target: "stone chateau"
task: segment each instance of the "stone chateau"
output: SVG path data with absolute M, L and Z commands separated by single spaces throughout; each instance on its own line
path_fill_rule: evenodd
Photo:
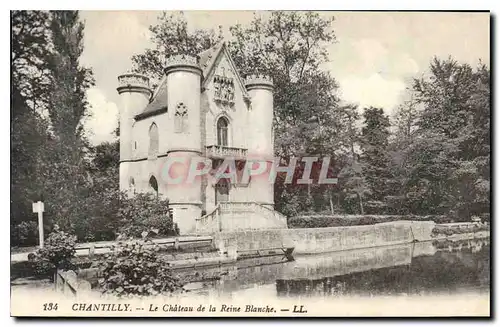
M 273 186 L 265 176 L 252 178 L 245 184 L 224 179 L 217 180 L 211 176 L 200 177 L 192 183 L 169 184 L 165 182 L 166 166 L 168 159 L 179 157 L 192 159 L 209 158 L 215 170 L 226 158 L 235 158 L 238 169 L 242 168 L 248 158 L 273 158 L 273 83 L 271 77 L 260 75 L 251 75 L 243 79 L 239 74 L 224 42 L 195 56 L 178 54 L 167 57 L 164 76 L 154 91 L 150 87 L 149 79 L 143 75 L 132 73 L 119 76 L 117 90 L 121 97 L 120 120 L 120 189 L 132 194 L 140 192 L 151 192 L 161 197 L 168 198 L 173 211 L 174 219 L 183 235 L 211 233 L 221 231 L 274 228 L 286 228 L 286 218 L 274 210 Z

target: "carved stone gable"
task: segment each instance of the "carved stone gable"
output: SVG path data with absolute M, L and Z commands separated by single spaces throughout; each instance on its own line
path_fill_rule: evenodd
M 216 69 L 215 73 L 213 77 L 214 93 L 214 101 L 219 104 L 232 107 L 235 102 L 235 77 L 234 73 L 231 68 L 229 63 L 224 56 L 220 61 Z

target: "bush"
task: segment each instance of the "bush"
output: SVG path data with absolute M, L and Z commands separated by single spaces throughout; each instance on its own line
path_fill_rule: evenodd
M 482 222 L 486 222 L 490 223 L 490 213 L 483 213 L 478 216 L 480 217 Z
M 364 204 L 364 212 L 368 214 L 376 215 L 380 215 L 387 214 L 389 210 L 388 206 L 385 202 L 379 201 L 366 201 Z
M 143 231 L 154 231 L 156 235 L 162 237 L 179 235 L 179 231 L 177 225 L 173 223 L 173 217 L 168 200 L 164 200 L 150 194 L 136 194 L 133 198 L 129 198 L 122 193 L 120 207 L 118 211 L 118 216 L 120 223 L 119 234 L 140 238 Z
M 450 222 L 451 218 L 444 216 L 439 216 L 435 215 L 425 216 L 401 215 L 341 215 L 337 216 L 329 215 L 315 215 L 311 216 L 303 216 L 293 217 L 288 219 L 288 228 L 313 228 L 336 227 L 351 226 L 366 225 L 403 220 L 424 221 L 433 221 L 437 223 L 443 223 Z
M 11 226 L 11 241 L 12 245 L 19 246 L 32 246 L 37 244 L 38 240 L 38 224 L 34 221 L 24 221 L 16 225 Z
M 100 241 L 105 240 L 115 240 L 118 234 L 122 234 L 139 238 L 144 230 L 156 230 L 159 237 L 175 236 L 179 234 L 177 227 L 173 222 L 172 214 L 169 209 L 168 200 L 159 199 L 151 194 L 138 194 L 133 197 L 128 197 L 125 193 L 115 189 L 106 189 L 102 193 L 90 195 L 85 199 L 84 207 L 91 207 L 93 210 L 87 210 L 89 215 L 78 219 L 72 219 L 71 231 L 78 236 L 78 240 L 82 242 Z
M 104 256 L 104 260 L 99 263 L 99 274 L 102 278 L 98 281 L 103 293 L 116 295 L 120 297 L 129 295 L 146 296 L 165 294 L 169 294 L 178 291 L 183 291 L 178 279 L 172 273 L 170 266 L 165 262 L 159 259 L 157 255 L 159 247 L 146 237 L 148 233 L 143 233 L 144 240 L 132 240 L 124 241 L 120 240 L 111 253 Z
M 34 264 L 35 272 L 40 275 L 48 275 L 52 276 L 59 269 L 68 270 L 74 268 L 71 260 L 75 255 L 76 236 L 67 233 L 59 230 L 59 228 L 56 224 L 53 231 L 44 242 L 44 247 L 38 249 L 34 256 L 28 256 Z

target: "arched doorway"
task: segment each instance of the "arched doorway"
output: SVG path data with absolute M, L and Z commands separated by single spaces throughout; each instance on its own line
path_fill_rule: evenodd
M 158 196 L 158 184 L 156 178 L 153 176 L 151 176 L 149 181 L 150 191 L 156 196 Z
M 229 196 L 230 184 L 228 180 L 226 179 L 220 179 L 215 186 L 215 203 L 218 204 L 221 202 L 228 202 L 229 200 Z

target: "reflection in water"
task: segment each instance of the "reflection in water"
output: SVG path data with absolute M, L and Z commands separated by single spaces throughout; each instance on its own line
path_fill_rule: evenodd
M 489 239 L 477 239 L 461 241 L 439 241 L 409 244 L 391 247 L 364 249 L 306 256 L 298 256 L 295 261 L 275 264 L 269 264 L 269 259 L 240 260 L 237 266 L 217 268 L 199 271 L 201 278 L 209 279 L 217 276 L 217 280 L 212 280 L 188 285 L 188 289 L 199 294 L 218 296 L 225 296 L 254 291 L 263 297 L 362 295 L 391 295 L 452 293 L 465 291 L 488 292 L 490 283 L 490 256 Z

